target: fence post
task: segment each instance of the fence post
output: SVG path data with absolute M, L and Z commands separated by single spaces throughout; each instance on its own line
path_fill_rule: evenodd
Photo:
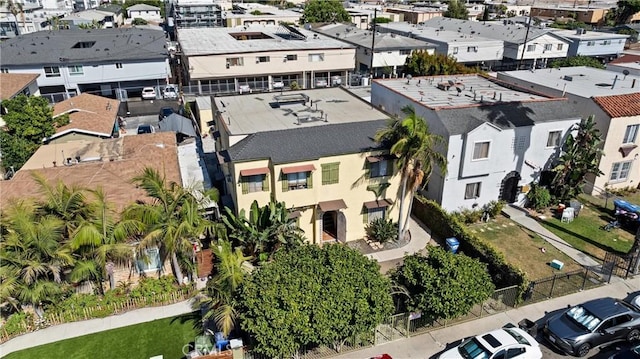
M 551 287 L 550 292 L 548 298 L 553 298 L 553 292 L 555 287 L 555 283 L 557 278 L 557 275 L 554 275 L 553 278 Z
M 587 278 L 589 274 L 589 270 L 590 270 L 587 266 L 584 271 L 583 280 L 581 288 L 581 291 L 584 290 L 586 283 Z

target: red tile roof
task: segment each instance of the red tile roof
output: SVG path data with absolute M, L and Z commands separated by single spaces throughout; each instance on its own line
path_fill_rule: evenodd
M 621 117 L 636 116 L 640 115 L 640 93 L 633 93 L 631 94 L 616 95 L 608 96 L 594 97 L 594 101 L 610 116 L 613 118 Z
M 4 100 L 12 98 L 26 88 L 40 76 L 39 74 L 23 73 L 0 73 L 0 100 Z
M 625 54 L 620 57 L 609 62 L 611 64 L 631 63 L 634 62 L 640 62 L 640 55 L 626 54 Z

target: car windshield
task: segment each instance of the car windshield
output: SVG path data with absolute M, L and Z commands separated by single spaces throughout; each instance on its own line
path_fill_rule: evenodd
M 566 312 L 566 316 L 589 331 L 593 331 L 600 323 L 601 319 L 597 317 L 585 309 L 581 306 L 575 306 Z
M 478 342 L 476 338 L 471 338 L 461 344 L 458 348 L 459 353 L 466 359 L 484 359 L 490 357 L 490 353 Z
M 528 345 L 530 346 L 531 344 L 519 333 L 511 328 L 505 328 L 504 330 L 516 340 L 519 344 Z

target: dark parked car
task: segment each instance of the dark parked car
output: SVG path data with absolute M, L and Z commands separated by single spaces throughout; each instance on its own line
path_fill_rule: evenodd
M 617 348 L 617 352 L 609 357 L 609 359 L 640 359 L 640 345 L 633 345 L 629 347 L 630 348 L 619 350 L 621 349 Z
M 155 128 L 153 125 L 147 124 L 142 124 L 138 126 L 137 130 L 137 134 L 156 133 Z
M 174 110 L 170 107 L 162 107 L 159 113 L 159 121 L 161 121 L 166 117 L 174 113 Z
M 609 297 L 592 300 L 570 308 L 560 314 L 549 319 L 546 323 L 543 330 L 545 339 L 556 347 L 566 353 L 581 357 L 587 355 L 591 348 L 621 340 L 633 342 L 640 340 L 640 312 L 635 306 L 619 299 Z

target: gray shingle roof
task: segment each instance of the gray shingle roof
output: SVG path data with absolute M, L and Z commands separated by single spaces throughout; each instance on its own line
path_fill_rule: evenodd
M 280 164 L 317 159 L 322 157 L 361 152 L 380 147 L 373 139 L 378 130 L 385 127 L 387 120 L 374 120 L 374 121 L 347 123 L 323 126 L 305 127 L 276 131 L 261 132 L 250 135 L 230 148 L 227 153 L 231 161 L 238 162 L 270 158 L 274 164 Z
M 373 34 L 371 31 L 359 29 L 352 25 L 338 24 L 327 24 L 312 30 L 323 34 L 358 46 L 370 48 L 371 46 Z M 379 51 L 382 50 L 408 49 L 420 49 L 435 48 L 435 45 L 424 41 L 398 35 L 387 33 L 377 33 L 375 39 L 375 49 Z
M 0 50 L 3 66 L 38 65 L 46 65 L 64 63 L 76 63 L 87 64 L 107 61 L 111 62 L 122 61 L 153 60 L 167 57 L 166 40 L 163 31 L 134 28 L 118 28 L 116 29 L 96 29 L 92 30 L 76 29 L 49 31 L 41 31 L 18 36 L 0 43 Z M 89 48 L 73 48 L 74 45 L 80 42 L 92 42 L 96 43 Z
M 448 131 L 450 135 L 458 135 L 467 133 L 486 122 L 490 123 L 502 129 L 528 126 L 532 126 L 536 123 L 549 122 L 568 119 L 574 119 L 580 117 L 575 109 L 565 99 L 559 100 L 546 100 L 530 102 L 513 102 L 483 106 L 446 109 L 438 110 L 437 113 L 441 121 Z

